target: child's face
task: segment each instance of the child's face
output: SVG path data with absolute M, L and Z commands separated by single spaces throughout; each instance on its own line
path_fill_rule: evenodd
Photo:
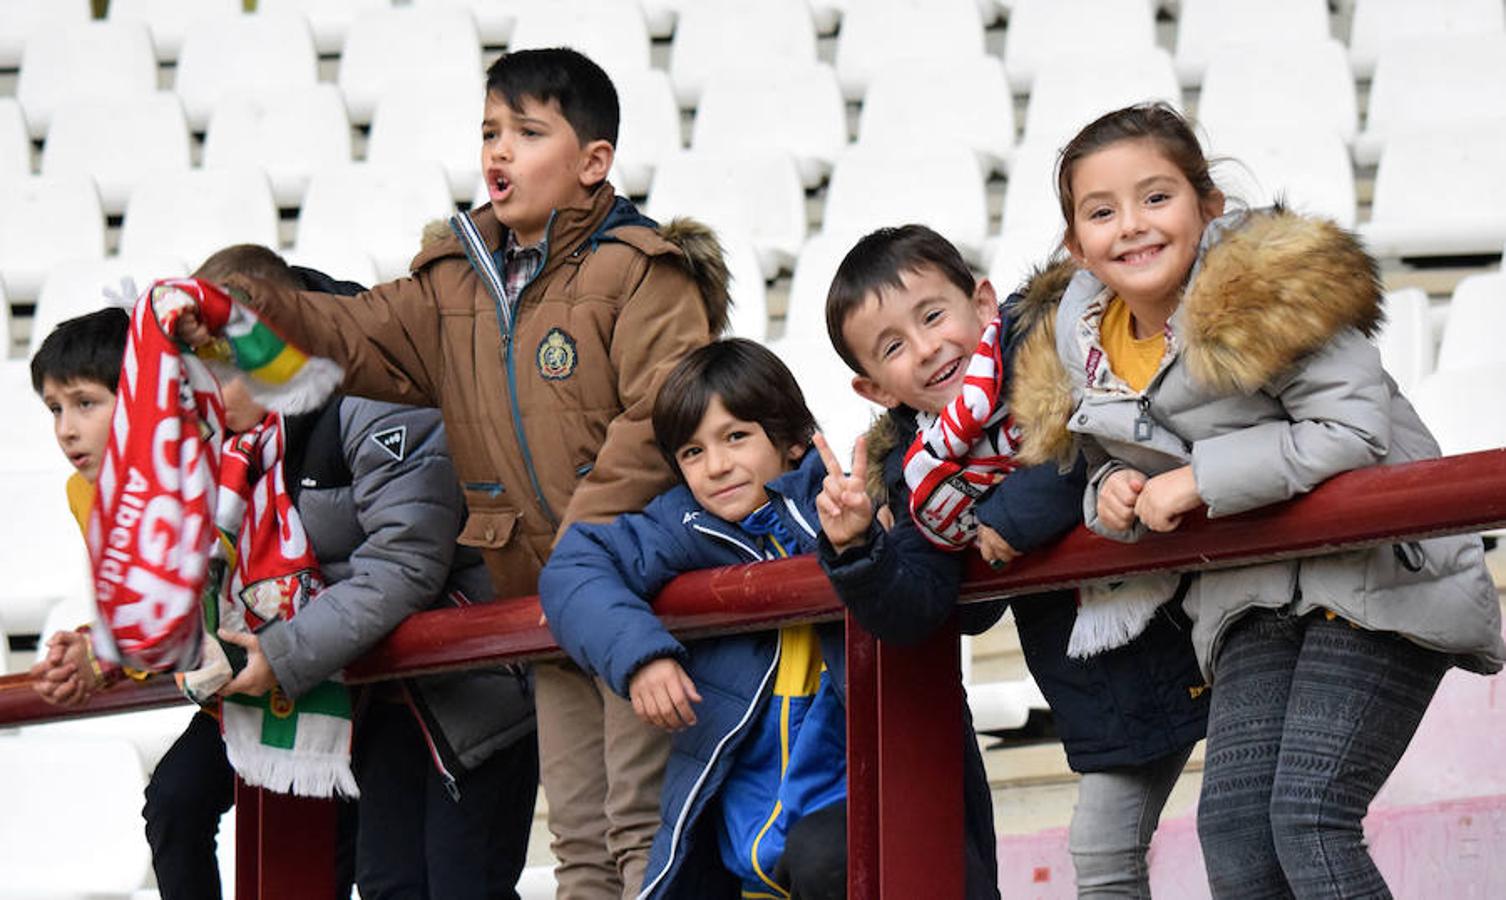
M 933 266 L 925 265 L 914 271 L 901 272 L 902 289 L 886 288 L 870 296 L 846 318 L 842 334 L 866 374 L 853 378 L 853 388 L 861 395 L 889 409 L 903 404 L 922 412 L 937 413 L 961 392 L 967 367 L 987 324 L 997 316 L 997 298 L 991 283 L 982 278 L 970 297 Z
M 770 440 L 760 424 L 735 418 L 724 406 L 719 396 L 713 396 L 691 440 L 675 450 L 675 460 L 686 483 L 698 503 L 708 511 L 726 521 L 737 522 L 769 501 L 764 486 L 790 468 L 803 454 L 804 447 L 777 448 Z
M 1075 259 L 1129 305 L 1174 305 L 1194 263 L 1205 224 L 1223 211 L 1223 196 L 1217 193 L 1202 200 L 1180 168 L 1151 140 L 1120 141 L 1079 160 L 1071 179 L 1074 220 L 1064 243 Z
M 81 378 L 61 382 L 46 376 L 42 383 L 42 401 L 53 414 L 55 436 L 60 448 L 78 472 L 91 484 L 96 481 L 108 441 L 115 402 L 115 393 L 100 382 Z
M 517 241 L 525 245 L 536 243 L 543 238 L 551 214 L 554 209 L 583 202 L 595 184 L 606 178 L 612 161 L 612 146 L 602 139 L 582 145 L 570 123 L 564 118 L 557 101 L 540 102 L 531 98 L 523 98 L 520 109 L 513 109 L 497 94 L 487 93 L 482 126 L 481 167 L 495 217 L 515 234 Z

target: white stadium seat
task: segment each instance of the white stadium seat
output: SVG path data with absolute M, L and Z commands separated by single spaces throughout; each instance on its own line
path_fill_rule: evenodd
M 1483 414 L 1482 393 L 1506 383 L 1506 363 L 1493 365 L 1455 369 L 1441 369 L 1422 379 L 1408 394 L 1418 413 L 1436 438 L 1445 456 L 1506 447 L 1506 416 Z
M 1015 151 L 1004 198 L 1000 234 L 995 243 L 987 276 L 1001 294 L 1006 294 L 1018 287 L 1032 270 L 1045 262 L 1058 252 L 1065 224 L 1061 214 L 1055 187 L 1055 169 L 1057 150 L 1055 145 L 1027 141 Z
M 1392 42 L 1428 35 L 1492 33 L 1506 29 L 1501 0 L 1431 0 L 1423 4 L 1412 0 L 1354 0 L 1349 50 L 1354 72 L 1361 78 L 1371 76 L 1382 51 Z
M 41 173 L 48 176 L 94 177 L 104 212 L 112 216 L 122 213 L 133 188 L 151 173 L 187 171 L 191 164 L 189 130 L 179 98 L 171 92 L 159 92 L 115 100 L 86 99 L 70 101 L 57 108 L 41 160 Z
M 334 84 L 320 83 L 305 87 L 233 95 L 222 100 L 211 115 L 203 147 L 203 163 L 206 168 L 253 166 L 263 169 L 270 180 L 277 205 L 282 208 L 297 208 L 301 203 L 312 171 L 349 162 L 352 156 L 351 128 L 343 99 Z
M 0 0 L 0 68 L 10 69 L 17 67 L 21 60 L 26 39 L 35 31 L 87 23 L 91 17 L 90 0 Z
M 1371 85 L 1365 128 L 1355 142 L 1355 158 L 1360 164 L 1378 162 L 1389 139 L 1398 134 L 1466 126 L 1470 123 L 1506 119 L 1506 33 L 1422 37 L 1388 44 L 1380 55 Z
M 871 81 L 890 65 L 902 59 L 935 55 L 937 47 L 958 60 L 983 55 L 985 51 L 983 27 L 974 0 L 867 0 L 846 4 L 836 46 L 836 68 L 845 96 L 850 100 L 861 100 Z
M 199 19 L 189 25 L 177 65 L 175 88 L 183 103 L 191 128 L 203 131 L 216 105 L 228 96 L 244 92 L 312 87 L 318 81 L 318 61 L 307 20 L 295 14 L 265 14 Z
M 390 85 L 378 100 L 372 119 L 367 149 L 367 161 L 379 164 L 439 163 L 446 172 L 452 196 L 457 200 L 469 199 L 480 176 L 480 124 L 485 94 L 484 82 L 479 77 L 469 89 L 438 93 L 423 85 Z
M 1176 47 L 1176 66 L 1182 84 L 1190 86 L 1198 85 L 1208 64 L 1228 46 L 1249 43 L 1268 45 L 1290 42 L 1303 43 L 1330 37 L 1329 15 L 1326 0 L 1181 0 Z
M 0 181 L 24 177 L 31 173 L 31 145 L 24 118 L 19 103 L 12 97 L 0 97 Z
M 648 191 L 654 171 L 662 159 L 677 153 L 682 149 L 680 111 L 668 77 L 663 70 L 651 69 L 640 72 L 624 74 L 615 80 L 621 111 L 618 140 L 613 166 L 618 178 L 614 181 L 630 196 L 644 196 Z
M 729 291 L 732 303 L 726 334 L 762 342 L 768 337 L 767 287 L 754 244 L 747 235 L 731 231 L 718 231 L 718 236 L 731 280 Z
M 1227 127 L 1210 138 L 1215 180 L 1226 194 L 1253 207 L 1269 206 L 1279 199 L 1296 211 L 1330 218 L 1346 229 L 1353 229 L 1357 214 L 1353 170 L 1347 146 L 1336 132 L 1306 127 L 1253 124 L 1245 128 Z
M 813 339 L 827 335 L 825 312 L 825 301 L 837 268 L 850 249 L 865 232 L 858 230 L 839 233 L 825 232 L 813 235 L 800 250 L 791 282 L 784 322 L 784 334 L 790 337 L 801 336 Z
M 455 210 L 444 170 L 436 163 L 381 164 L 355 163 L 316 172 L 311 178 L 299 219 L 296 247 L 303 258 L 319 261 L 326 251 L 341 252 L 356 248 L 370 254 L 380 280 L 387 281 L 407 274 L 412 258 L 420 251 L 423 228 L 431 221 L 447 219 Z
M 172 62 L 178 59 L 187 33 L 193 23 L 202 18 L 239 18 L 243 7 L 241 0 L 111 0 L 107 9 L 108 20 L 139 22 L 149 29 L 158 61 Z
M 692 108 L 699 104 L 702 89 L 713 74 L 724 69 L 752 69 L 762 73 L 776 72 L 787 67 L 806 67 L 817 63 L 815 33 L 808 0 L 764 0 L 758 4 L 737 0 L 699 0 L 685 5 L 677 23 L 669 67 L 669 74 L 681 107 Z
M 323 55 L 341 54 L 348 33 L 354 21 L 365 13 L 382 10 L 391 7 L 391 0 L 257 0 L 257 14 L 290 12 L 303 15 L 310 24 L 318 52 Z
M 120 254 L 131 256 L 152 254 L 173 256 L 184 260 L 190 268 L 196 268 L 206 257 L 230 244 L 255 243 L 278 249 L 278 214 L 267 177 L 258 169 L 234 167 L 152 175 L 136 187 L 128 202 L 120 238 Z
M 184 261 L 170 255 L 146 255 L 137 257 L 112 256 L 94 260 L 67 260 L 53 266 L 48 273 L 37 298 L 27 356 L 34 354 L 50 331 L 62 321 L 115 304 L 104 292 L 126 297 L 129 304 L 155 280 L 185 276 L 189 271 Z
M 1062 56 L 1045 60 L 1037 74 L 1026 112 L 1024 140 L 1060 147 L 1084 126 L 1103 114 L 1130 104 L 1160 100 L 1180 108 L 1181 92 L 1170 57 L 1165 50 L 1154 47 L 1120 52 L 1107 49 L 1095 59 L 1095 65 L 1085 65 L 1076 57 Z
M 29 302 L 37 297 L 47 273 L 55 263 L 72 258 L 100 259 L 105 253 L 105 223 L 94 182 L 86 175 L 65 177 L 39 176 L 0 182 L 0 279 L 11 302 Z
M 650 43 L 642 8 L 636 0 L 553 0 L 547 3 L 534 3 L 521 7 L 509 41 L 509 51 L 560 46 L 569 46 L 587 55 L 613 78 L 621 74 L 650 68 Z
M 1506 365 L 1506 348 L 1501 341 L 1506 335 L 1506 274 L 1494 273 L 1469 275 L 1458 283 L 1449 302 L 1437 359 L 1438 369 L 1462 369 L 1481 366 Z
M 1479 125 L 1394 136 L 1388 141 L 1377 171 L 1370 221 L 1358 226 L 1372 253 L 1379 256 L 1414 256 L 1472 254 L 1495 254 L 1506 238 L 1506 130 L 1506 119 L 1491 126 Z
M 369 254 L 359 247 L 326 246 L 315 253 L 303 253 L 295 249 L 282 254 L 289 264 L 303 266 L 317 270 L 335 279 L 353 282 L 364 287 L 370 287 L 382 281 Z
M 501 46 L 508 43 L 520 9 L 526 5 L 526 0 L 413 0 L 413 6 L 420 8 L 428 8 L 459 5 L 468 10 L 473 16 L 481 43 L 488 46 Z
M 717 71 L 707 79 L 695 120 L 691 143 L 696 152 L 729 153 L 753 146 L 787 151 L 795 158 L 800 170 L 802 182 L 807 188 L 818 186 L 847 144 L 846 109 L 833 69 L 823 64 L 792 65 L 764 71 L 737 69 Z
M 706 154 L 689 150 L 663 160 L 655 172 L 646 207 L 647 214 L 662 222 L 679 215 L 690 215 L 717 229 L 748 234 L 757 248 L 764 275 L 770 278 L 790 265 L 804 240 L 808 226 L 805 199 L 797 167 L 788 153 L 750 149 L 734 154 Z
M 858 132 L 858 143 L 894 146 L 922 146 L 958 142 L 972 148 L 987 171 L 1001 171 L 1013 147 L 1015 131 L 1014 103 L 1001 61 L 991 56 L 956 60 L 939 56 L 897 62 L 875 77 L 864 98 Z
M 1409 393 L 1414 386 L 1434 370 L 1436 353 L 1432 324 L 1431 304 L 1426 293 L 1420 288 L 1412 287 L 1389 292 L 1384 296 L 1383 304 L 1386 320 L 1376 338 L 1376 343 L 1386 370 L 1404 393 Z
M 391 84 L 428 84 L 434 91 L 473 90 L 484 81 L 479 39 L 473 19 L 467 10 L 450 7 L 423 9 L 406 7 L 377 9 L 360 15 L 348 30 L 337 81 L 344 95 L 352 123 L 368 124 L 378 100 Z
M 1288 129 L 1331 130 L 1348 142 L 1356 136 L 1358 116 L 1355 87 L 1344 46 L 1330 37 L 1310 42 L 1293 42 L 1270 45 L 1251 44 L 1228 47 L 1215 55 L 1206 69 L 1198 100 L 1197 122 L 1216 139 L 1223 129 L 1277 126 Z
M 839 357 L 823 330 L 817 334 L 794 334 L 768 343 L 769 348 L 779 356 L 795 376 L 808 406 L 835 453 L 845 466 L 850 468 L 854 441 L 866 432 L 872 421 L 883 410 L 854 393 L 850 383 L 854 374 Z
M 968 147 L 939 145 L 926 151 L 900 150 L 889 152 L 886 148 L 859 146 L 850 149 L 837 164 L 830 180 L 822 229 L 834 232 L 867 231 L 880 226 L 914 223 L 926 224 L 957 245 L 965 258 L 975 265 L 981 263 L 987 234 L 988 216 L 983 174 L 972 151 Z
M 157 64 L 148 32 L 140 23 L 98 21 L 37 29 L 27 41 L 16 86 L 16 95 L 22 107 L 33 139 L 45 137 L 54 111 L 61 103 L 76 99 L 121 99 L 157 91 Z
M 1089 53 L 1098 66 L 1096 54 L 1105 49 L 1122 55 L 1155 47 L 1154 9 L 1146 0 L 1016 0 L 1010 13 L 1003 58 L 1011 86 L 1016 93 L 1029 94 L 1037 72 L 1050 60 L 1065 56 L 1077 58 Z

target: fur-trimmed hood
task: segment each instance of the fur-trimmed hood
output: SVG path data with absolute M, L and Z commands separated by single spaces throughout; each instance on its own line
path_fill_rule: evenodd
M 1372 337 L 1383 322 L 1381 286 L 1375 261 L 1365 252 L 1356 236 L 1330 221 L 1302 216 L 1279 207 L 1268 210 L 1235 213 L 1211 222 L 1204 234 L 1202 251 L 1173 322 L 1180 341 L 1180 359 L 1194 382 L 1219 394 L 1252 394 L 1349 327 Z M 1019 455 L 1023 462 L 1070 461 L 1074 444 L 1066 425 L 1073 408 L 1072 382 L 1059 357 L 1056 344 L 1056 309 L 1078 271 L 1075 262 L 1061 261 L 1038 271 L 1026 285 L 1023 301 L 1034 326 L 1017 351 L 1010 403 L 1027 440 Z M 1096 280 L 1086 287 L 1097 290 Z

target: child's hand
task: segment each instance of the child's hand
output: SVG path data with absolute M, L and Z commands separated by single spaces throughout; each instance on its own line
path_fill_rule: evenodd
M 1099 488 L 1097 504 L 1098 517 L 1105 526 L 1116 531 L 1128 531 L 1135 522 L 1137 501 L 1146 483 L 1145 475 L 1137 470 L 1126 468 L 1116 471 L 1106 478 Z
M 646 663 L 631 678 L 629 684 L 629 696 L 636 714 L 645 722 L 672 732 L 697 724 L 697 720 L 691 705 L 702 700 L 692 680 L 676 660 L 666 657 Z
M 1202 505 L 1191 466 L 1185 465 L 1152 478 L 1145 483 L 1135 504 L 1134 513 L 1151 530 L 1159 532 L 1170 532 L 1178 527 L 1184 514 Z
M 856 442 L 853 453 L 853 469 L 850 475 L 843 474 L 843 468 L 823 435 L 818 432 L 812 438 L 828 473 L 824 480 L 822 492 L 815 499 L 823 532 L 835 550 L 840 553 L 853 546 L 866 542 L 866 537 L 874 517 L 872 502 L 865 490 L 867 464 L 865 438 L 860 437 Z
M 59 631 L 48 640 L 46 655 L 30 668 L 34 690 L 47 702 L 61 706 L 71 706 L 80 704 L 87 700 L 97 688 L 87 646 L 88 636 L 74 631 Z
M 185 310 L 180 315 L 177 321 L 175 331 L 175 337 L 192 349 L 196 350 L 212 341 L 213 336 L 194 311 Z
M 1021 554 L 1016 550 L 993 529 L 980 523 L 975 542 L 983 558 L 995 569 L 999 569 L 1018 558 Z
M 278 685 L 276 676 L 265 656 L 260 649 L 259 639 L 255 634 L 232 632 L 220 628 L 218 635 L 220 639 L 240 647 L 246 651 L 246 663 L 243 669 L 216 693 L 222 697 L 234 694 L 243 694 L 249 696 L 263 696 Z

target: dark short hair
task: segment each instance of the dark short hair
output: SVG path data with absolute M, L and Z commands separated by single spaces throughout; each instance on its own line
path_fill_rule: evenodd
M 667 377 L 657 397 L 652 416 L 655 438 L 659 449 L 674 470 L 680 472 L 674 453 L 688 442 L 698 428 L 713 397 L 719 397 L 723 406 L 736 418 L 760 424 L 772 444 L 781 450 L 809 443 L 818 425 L 808 407 L 796 379 L 778 356 L 754 341 L 731 337 L 708 344 L 686 356 Z
M 825 311 L 828 333 L 834 349 L 847 365 L 859 375 L 867 375 L 843 334 L 844 326 L 856 309 L 862 306 L 870 295 L 878 297 L 882 289 L 903 289 L 902 273 L 913 273 L 925 267 L 931 267 L 970 297 L 976 288 L 976 279 L 955 246 L 935 231 L 923 225 L 909 224 L 901 226 L 880 228 L 861 238 L 844 257 L 835 274 L 827 296 Z
M 194 277 L 213 282 L 221 282 L 231 275 L 244 275 L 259 278 L 282 286 L 296 289 L 300 287 L 299 280 L 287 262 L 274 250 L 259 244 L 239 244 L 226 247 L 209 256 L 193 273 Z
M 601 67 L 586 56 L 570 48 L 557 47 L 505 53 L 488 68 L 486 86 L 488 94 L 499 96 L 514 112 L 520 109 L 525 98 L 541 103 L 555 100 L 581 145 L 597 140 L 604 140 L 615 147 L 618 138 L 620 115 L 618 94 L 610 78 Z
M 60 383 L 82 380 L 96 382 L 115 392 L 119 379 L 130 323 L 130 315 L 123 309 L 110 307 L 69 319 L 57 325 L 42 343 L 30 362 L 32 385 L 38 396 L 42 393 L 44 379 L 50 379 Z

